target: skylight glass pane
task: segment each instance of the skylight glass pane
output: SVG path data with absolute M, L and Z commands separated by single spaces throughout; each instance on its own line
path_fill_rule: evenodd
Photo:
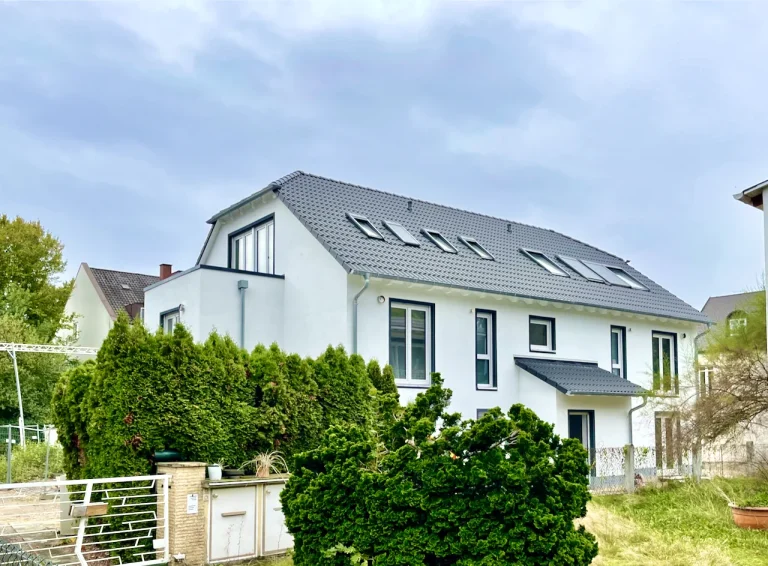
M 424 234 L 428 236 L 442 251 L 450 253 L 457 253 L 457 251 L 439 232 L 432 230 L 422 230 Z
M 526 253 L 538 264 L 549 272 L 555 275 L 568 277 L 568 274 L 542 253 L 538 252 L 528 251 L 526 249 Z
M 619 268 L 611 267 L 607 268 L 613 273 L 627 285 L 635 289 L 646 290 L 646 287 L 641 284 L 633 278 L 627 273 L 623 270 Z
M 586 279 L 601 282 L 606 282 L 603 278 L 588 267 L 580 260 L 574 258 L 563 256 L 559 256 L 560 260 L 570 267 L 580 275 Z
M 473 251 L 479 256 L 484 259 L 490 260 L 494 259 L 492 255 L 488 252 L 473 238 L 460 237 L 460 239 Z
M 415 238 L 402 224 L 395 222 L 385 220 L 384 225 L 396 236 L 404 243 L 407 245 L 416 246 L 420 246 L 420 244 Z
M 383 237 L 373 225 L 365 216 L 349 214 L 348 212 L 347 216 L 364 234 L 370 238 L 383 239 Z
M 610 284 L 628 287 L 628 284 L 620 278 L 606 266 L 594 262 L 584 261 L 583 263 L 604 279 Z

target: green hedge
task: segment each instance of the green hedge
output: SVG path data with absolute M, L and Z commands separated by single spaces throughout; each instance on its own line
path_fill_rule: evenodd
M 325 434 L 318 448 L 296 456 L 294 471 L 281 497 L 287 525 L 295 541 L 294 563 L 298 566 L 368 564 L 379 566 L 424 565 L 488 566 L 517 565 L 588 565 L 597 554 L 595 538 L 572 521 L 585 515 L 589 498 L 587 453 L 578 441 L 560 438 L 528 408 L 515 404 L 506 415 L 496 408 L 476 421 L 459 422 L 459 416 L 445 413 L 451 396 L 435 373 L 432 387 L 407 407 L 378 438 L 361 426 L 333 427 Z
M 223 460 L 230 466 L 239 466 L 258 452 L 279 450 L 287 456 L 318 446 L 323 431 L 334 425 L 357 425 L 371 428 L 381 404 L 387 404 L 388 395 L 379 394 L 361 357 L 347 354 L 342 347 L 330 348 L 315 360 L 284 353 L 276 346 L 258 346 L 251 354 L 239 348 L 230 338 L 212 334 L 204 344 L 196 344 L 184 326 L 178 324 L 172 335 L 148 332 L 140 323 L 132 324 L 121 314 L 100 349 L 95 362 L 87 362 L 63 375 L 57 384 L 53 402 L 53 415 L 64 451 L 66 472 L 70 478 L 123 476 L 150 473 L 154 452 L 167 449 L 179 451 L 185 459 L 212 462 Z

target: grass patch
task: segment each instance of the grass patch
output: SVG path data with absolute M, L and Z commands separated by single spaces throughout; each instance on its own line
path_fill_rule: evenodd
M 12 460 L 11 464 L 12 482 L 21 483 L 43 480 L 45 468 L 46 447 L 45 443 L 28 442 L 24 448 L 15 445 L 12 450 Z M 56 475 L 64 473 L 63 468 L 63 453 L 60 445 L 50 446 L 48 479 L 52 479 Z M 7 460 L 5 451 L 1 451 L 0 456 L 0 483 L 6 483 L 7 465 Z
M 719 479 L 700 483 L 682 482 L 660 487 L 646 487 L 634 495 L 599 496 L 594 498 L 590 512 L 595 514 L 596 527 L 593 531 L 601 539 L 600 554 L 611 560 L 612 553 L 619 557 L 621 541 L 620 532 L 612 532 L 611 525 L 600 525 L 599 520 L 600 513 L 608 512 L 625 520 L 621 525 L 616 525 L 617 530 L 626 529 L 631 541 L 628 546 L 638 545 L 653 556 L 657 548 L 662 552 L 663 562 L 611 562 L 615 564 L 706 564 L 764 565 L 768 554 L 768 532 L 742 530 L 733 524 L 730 508 L 721 491 L 733 500 L 753 499 L 768 491 L 768 485 L 754 480 L 732 480 Z

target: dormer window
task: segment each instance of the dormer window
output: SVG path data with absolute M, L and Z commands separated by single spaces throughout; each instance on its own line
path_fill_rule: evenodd
M 450 244 L 444 236 L 438 232 L 434 230 L 423 229 L 422 232 L 425 235 L 439 248 L 443 251 L 449 253 L 457 253 L 456 248 Z
M 274 217 L 271 215 L 234 232 L 229 234 L 230 244 L 230 259 L 229 268 L 260 273 L 274 274 L 274 237 L 275 231 Z
M 459 236 L 459 239 L 470 249 L 483 259 L 490 260 L 494 260 L 494 257 L 474 238 L 469 237 Z
M 374 226 L 368 218 L 362 215 L 347 213 L 347 216 L 352 223 L 369 238 L 384 240 L 382 235 Z

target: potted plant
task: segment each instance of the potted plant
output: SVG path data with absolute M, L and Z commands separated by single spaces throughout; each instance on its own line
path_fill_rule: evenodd
M 241 469 L 247 466 L 253 467 L 256 476 L 262 478 L 269 477 L 271 473 L 278 474 L 288 473 L 288 466 L 286 461 L 279 451 L 258 453 L 254 458 L 243 464 Z
M 738 527 L 746 529 L 763 530 L 768 530 L 768 493 L 763 492 L 749 493 L 743 495 L 739 497 L 734 501 L 718 488 L 718 489 L 728 502 L 734 522 Z
M 223 461 L 219 461 L 208 465 L 207 469 L 208 473 L 208 477 L 210 481 L 218 481 L 222 479 L 222 473 Z

